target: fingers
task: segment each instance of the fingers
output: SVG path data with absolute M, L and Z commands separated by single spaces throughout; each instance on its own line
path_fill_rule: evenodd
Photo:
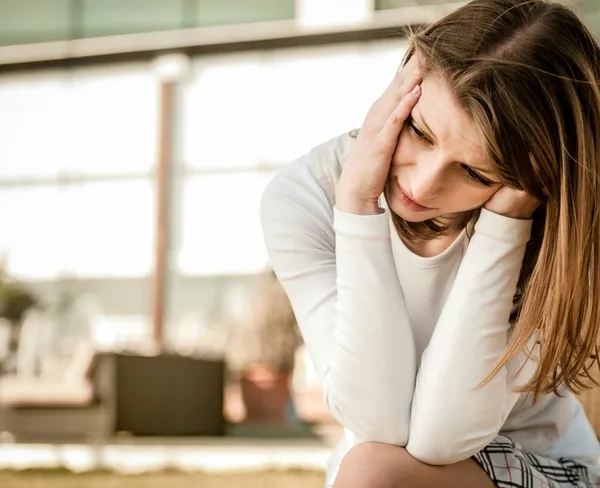
M 382 123 L 386 120 L 389 115 L 394 111 L 403 98 L 411 92 L 416 85 L 422 83 L 423 79 L 418 63 L 411 61 L 417 57 L 413 56 L 405 66 L 396 75 L 384 94 L 381 98 L 381 111 L 385 113 Z
M 397 73 L 395 79 L 385 92 L 389 94 L 391 99 L 396 101 L 395 105 L 414 88 L 414 86 L 421 83 L 423 79 L 421 73 L 417 70 L 412 70 L 407 73 L 403 70 Z
M 421 94 L 421 86 L 415 82 L 410 92 L 404 96 L 400 102 L 388 117 L 381 130 L 382 136 L 390 140 L 397 140 L 404 123 L 417 102 Z
M 411 91 L 415 86 L 421 83 L 423 79 L 420 71 L 420 64 L 418 56 L 414 54 L 402 69 L 397 72 L 395 77 L 385 91 L 376 102 L 372 105 L 362 126 L 362 131 L 370 133 L 379 133 L 386 124 L 391 115 L 398 107 L 402 101 Z
M 415 74 L 420 73 L 420 66 L 418 54 L 414 54 L 398 71 L 396 75 L 395 80 L 401 85 L 406 81 L 410 79 L 411 75 Z
M 373 132 L 379 132 L 387 122 L 390 116 L 397 108 L 402 101 L 411 91 L 416 86 L 422 82 L 422 76 L 418 73 L 414 73 L 408 79 L 401 83 L 397 77 L 380 98 L 375 103 L 371 108 L 363 126 L 366 131 Z
M 405 90 L 406 84 L 411 82 L 413 77 L 421 78 L 418 82 L 419 84 L 422 80 L 422 73 L 421 59 L 418 53 L 414 53 L 404 66 L 399 69 L 395 78 L 397 85 L 401 92 L 401 96 L 406 95 L 412 88 Z

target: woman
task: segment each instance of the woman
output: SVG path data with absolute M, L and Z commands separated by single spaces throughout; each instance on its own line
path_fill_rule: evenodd
M 328 407 L 347 433 L 332 459 L 327 482 L 335 487 L 600 487 L 598 441 L 572 391 L 584 387 L 595 358 L 600 320 L 600 138 L 600 48 L 576 16 L 564 6 L 540 0 L 475 0 L 413 36 L 404 67 L 367 115 L 357 138 L 355 131 L 325 143 L 283 169 L 265 191 L 261 209 L 265 237 L 272 264 L 290 299 L 322 383 Z

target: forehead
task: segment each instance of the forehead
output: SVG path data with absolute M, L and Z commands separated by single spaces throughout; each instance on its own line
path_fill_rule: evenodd
M 483 165 L 488 164 L 483 138 L 477 126 L 471 117 L 460 105 L 453 92 L 445 81 L 437 76 L 430 75 L 423 80 L 422 87 L 422 94 L 413 111 L 413 116 L 419 122 L 425 121 L 432 131 L 438 145 L 455 159 L 462 162 Z

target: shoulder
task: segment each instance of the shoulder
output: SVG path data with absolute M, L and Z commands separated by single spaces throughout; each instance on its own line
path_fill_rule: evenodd
M 264 235 L 268 250 L 296 249 L 303 247 L 313 249 L 326 249 L 332 252 L 334 245 L 333 220 L 333 208 L 335 204 L 335 192 L 346 156 L 355 138 L 351 133 L 345 133 L 313 148 L 306 154 L 283 167 L 267 186 L 262 196 L 260 204 L 260 218 Z
M 288 199 L 301 199 L 302 195 L 321 194 L 328 202 L 332 208 L 335 203 L 335 192 L 342 170 L 343 164 L 358 131 L 354 130 L 333 138 L 313 148 L 308 152 L 285 166 L 278 172 L 268 185 L 263 195 L 263 205 L 266 200 L 278 199 L 284 197 Z

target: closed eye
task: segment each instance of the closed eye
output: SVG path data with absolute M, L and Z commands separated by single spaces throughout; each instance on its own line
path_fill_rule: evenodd
M 466 164 L 461 164 L 461 168 L 462 168 L 466 177 L 473 183 L 480 186 L 491 187 L 497 183 L 483 176 L 478 172 Z M 414 122 L 412 115 L 406 119 L 405 123 L 408 127 L 411 133 L 418 141 L 429 145 L 433 145 L 433 143 L 425 133 L 418 129 Z
M 472 181 L 476 184 L 483 185 L 481 186 L 490 187 L 496 183 L 484 177 L 470 167 L 466 165 L 462 165 L 464 171 L 466 176 Z
M 431 144 L 431 142 L 427 136 L 421 131 L 417 128 L 412 117 L 409 117 L 405 122 L 407 126 L 408 126 L 410 131 L 418 140 Z

